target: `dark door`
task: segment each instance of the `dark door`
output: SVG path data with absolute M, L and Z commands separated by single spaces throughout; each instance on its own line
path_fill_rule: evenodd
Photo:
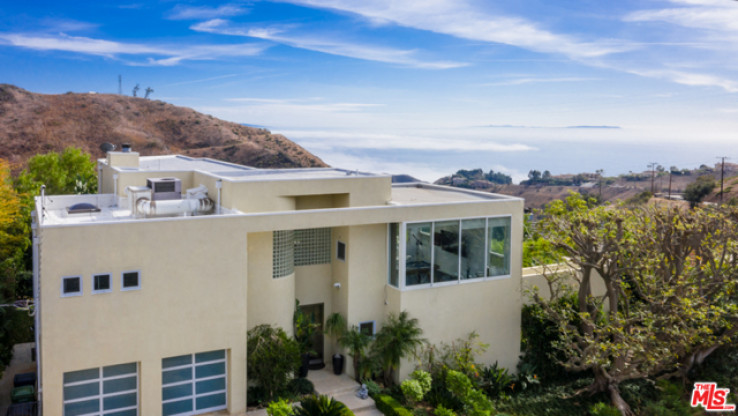
M 324 308 L 324 303 L 319 304 L 305 305 L 300 305 L 300 308 L 310 321 L 318 324 L 318 327 L 313 336 L 312 343 L 312 348 L 314 352 L 313 358 L 321 363 L 323 362 L 324 338 L 323 330 Z

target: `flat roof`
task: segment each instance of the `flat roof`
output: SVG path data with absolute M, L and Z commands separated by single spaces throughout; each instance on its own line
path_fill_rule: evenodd
M 504 195 L 480 192 L 457 188 L 420 183 L 413 183 L 409 184 L 396 184 L 392 186 L 392 195 L 390 203 L 394 205 L 413 205 L 441 203 L 480 202 L 494 200 L 519 200 L 519 198 Z
M 114 167 L 119 171 L 159 172 L 188 171 L 196 171 L 205 172 L 217 177 L 232 181 L 292 180 L 309 179 L 329 179 L 359 177 L 367 178 L 376 177 L 388 177 L 388 174 L 378 174 L 335 168 L 282 168 L 278 169 L 270 168 L 257 168 L 206 158 L 197 158 L 180 155 L 163 155 L 159 156 L 139 156 L 139 167 Z M 99 159 L 103 163 L 107 163 L 107 159 Z
M 123 198 L 119 198 L 112 194 L 83 194 L 81 195 L 53 195 L 44 197 L 42 225 L 77 224 L 107 222 L 125 220 L 146 220 L 133 216 L 126 203 L 120 204 Z M 76 213 L 69 213 L 67 208 L 82 203 L 90 204 L 99 210 Z M 240 212 L 221 207 L 221 214 L 202 214 L 196 216 L 231 215 L 240 214 Z M 41 197 L 37 196 L 36 203 L 38 208 Z M 170 217 L 184 217 L 184 215 L 173 215 Z

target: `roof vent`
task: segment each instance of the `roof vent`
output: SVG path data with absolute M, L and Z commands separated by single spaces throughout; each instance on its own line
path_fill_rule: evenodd
M 77 203 L 67 208 L 67 214 L 76 214 L 87 213 L 100 212 L 101 210 L 96 206 L 90 203 Z

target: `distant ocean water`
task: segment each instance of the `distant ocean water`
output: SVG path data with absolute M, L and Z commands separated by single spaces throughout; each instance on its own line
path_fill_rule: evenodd
M 428 145 L 413 143 L 402 144 L 402 134 L 389 141 L 363 139 L 360 133 L 353 135 L 347 133 L 342 139 L 339 133 L 323 139 L 318 132 L 284 131 L 290 139 L 300 144 L 332 166 L 353 169 L 411 175 L 423 180 L 432 181 L 461 169 L 481 168 L 486 171 L 490 169 L 510 174 L 516 183 L 525 178 L 530 170 L 549 170 L 553 174 L 591 172 L 603 168 L 607 177 L 631 172 L 647 171 L 649 163 L 656 162 L 665 167 L 694 168 L 702 164 L 713 166 L 718 162 L 717 156 L 734 156 L 733 161 L 738 162 L 738 154 L 732 155 L 736 147 L 707 141 L 687 143 L 672 143 L 659 141 L 594 137 L 591 141 L 581 137 L 574 140 L 546 137 L 509 141 L 498 138 L 492 140 L 501 145 L 523 145 L 526 150 L 506 150 L 474 149 L 474 140 L 487 145 L 488 140 L 480 138 L 465 139 L 463 145 L 455 149 L 453 143 L 458 139 L 450 135 L 446 139 L 441 135 L 434 136 Z M 447 146 L 438 145 L 437 141 L 445 141 Z M 418 136 L 408 135 L 410 142 Z

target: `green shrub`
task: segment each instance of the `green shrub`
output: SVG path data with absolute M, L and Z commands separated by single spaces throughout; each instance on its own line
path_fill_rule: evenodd
M 421 370 L 416 370 L 411 374 L 411 378 L 402 382 L 400 386 L 404 397 L 409 402 L 413 403 L 422 401 L 427 392 L 430 390 L 432 382 L 431 376 L 428 372 Z
M 425 396 L 425 400 L 433 406 L 437 408 L 442 407 L 456 411 L 462 410 L 463 405 L 459 399 L 450 392 L 447 386 L 446 379 L 447 369 L 441 367 L 437 369 L 433 375 L 431 387 L 430 391 Z
M 514 380 L 514 376 L 510 374 L 506 368 L 498 367 L 497 361 L 493 365 L 482 368 L 480 372 L 480 377 L 478 383 L 478 387 L 482 389 L 489 397 L 493 399 L 498 397 L 503 398 L 508 394 L 512 392 L 511 386 L 512 387 Z
M 412 412 L 403 407 L 399 402 L 392 397 L 388 395 L 384 394 L 377 394 L 374 398 L 377 409 L 381 411 L 385 416 L 413 416 Z
M 294 415 L 297 416 L 354 416 L 353 412 L 343 403 L 327 396 L 323 395 L 314 395 L 303 398 L 300 404 L 295 410 Z
M 404 396 L 408 403 L 413 403 L 418 402 L 422 400 L 425 392 L 423 391 L 421 386 L 418 380 L 409 379 L 403 381 L 400 386 Z
M 288 388 L 290 392 L 297 396 L 305 395 L 314 393 L 314 385 L 309 379 L 305 378 L 293 378 L 289 383 Z
M 528 367 L 536 369 L 537 378 L 547 381 L 572 381 L 582 375 L 568 372 L 558 363 L 565 359 L 564 354 L 553 347 L 552 343 L 559 340 L 558 324 L 548 319 L 541 306 L 537 304 L 523 306 L 521 329 L 521 349 L 522 353 L 518 368 Z M 576 303 L 573 296 L 560 299 L 556 307 L 573 307 Z
M 494 410 L 492 403 L 481 391 L 475 388 L 467 376 L 460 372 L 452 370 L 447 373 L 447 385 L 452 394 L 459 398 L 463 404 L 464 412 L 467 416 L 489 416 Z
M 287 336 L 282 328 L 274 328 L 268 325 L 260 325 L 248 331 L 247 344 L 248 355 L 247 362 L 247 370 L 250 378 L 256 381 L 263 389 L 267 400 L 272 400 L 279 394 L 285 390 L 292 376 L 301 364 L 299 347 L 296 341 Z
M 621 416 L 620 411 L 616 408 L 608 404 L 600 402 L 590 407 L 590 412 L 591 416 Z
M 456 413 L 452 410 L 448 409 L 441 405 L 435 409 L 434 414 L 437 416 L 456 416 Z
M 271 402 L 267 407 L 266 411 L 269 416 L 292 416 L 294 412 L 292 405 L 288 400 L 284 399 L 279 399 L 281 400 Z
M 641 413 L 644 416 L 677 416 L 698 415 L 703 413 L 697 408 L 692 408 L 687 398 L 687 395 L 683 385 L 680 383 L 670 382 L 666 380 L 658 380 L 657 387 L 660 391 L 659 400 L 648 402 Z
M 364 380 L 363 384 L 364 383 L 368 391 L 369 395 L 373 398 L 378 394 L 380 393 L 382 389 L 380 387 L 377 383 L 371 380 Z

